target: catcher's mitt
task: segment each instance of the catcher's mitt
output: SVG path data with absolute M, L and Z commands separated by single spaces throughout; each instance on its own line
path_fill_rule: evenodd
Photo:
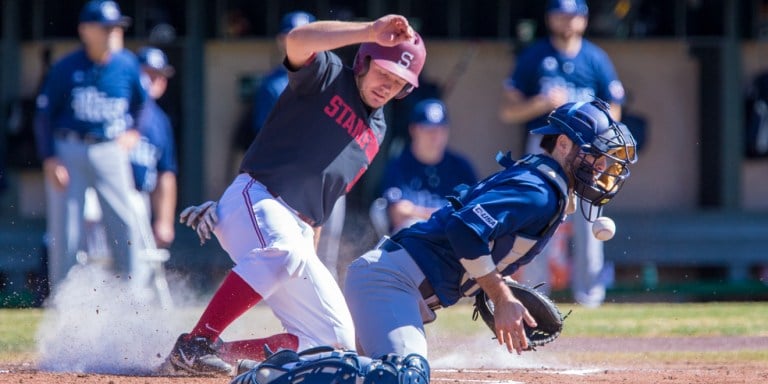
M 546 296 L 535 289 L 540 286 L 528 287 L 510 279 L 504 279 L 515 297 L 520 301 L 536 321 L 538 327 L 532 328 L 523 322 L 524 329 L 528 344 L 527 350 L 535 350 L 537 346 L 542 346 L 555 340 L 561 333 L 564 321 L 570 313 L 562 315 L 556 305 Z M 473 320 L 477 320 L 478 314 L 495 336 L 496 335 L 494 315 L 494 305 L 482 289 L 476 297 L 474 305 Z

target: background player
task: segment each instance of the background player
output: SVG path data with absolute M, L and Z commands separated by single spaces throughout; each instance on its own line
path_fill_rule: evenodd
M 535 327 L 535 320 L 513 295 L 502 279 L 533 259 L 545 245 L 567 214 L 576 212 L 574 193 L 590 204 L 581 206 L 583 215 L 591 215 L 594 208 L 598 211 L 617 194 L 629 175 L 628 165 L 636 161 L 634 140 L 625 126 L 616 123 L 610 118 L 605 103 L 594 101 L 590 103 L 569 103 L 553 111 L 548 124 L 533 132 L 545 135 L 542 141 L 543 154 L 529 155 L 518 161 L 499 155 L 499 162 L 504 169 L 465 189 L 448 205 L 434 213 L 428 221 L 417 223 L 381 241 L 377 247 L 356 260 L 349 266 L 345 286 L 345 295 L 354 320 L 360 353 L 375 358 L 391 353 L 406 355 L 413 353 L 428 357 L 424 325 L 436 319 L 434 310 L 453 305 L 461 298 L 475 296 L 482 288 L 494 303 L 498 342 L 519 353 L 527 346 L 522 322 Z
M 547 113 L 566 102 L 582 102 L 597 98 L 608 101 L 612 118 L 618 122 L 621 117 L 621 104 L 624 99 L 624 89 L 608 56 L 603 50 L 583 37 L 588 21 L 588 8 L 585 0 L 548 0 L 546 19 L 549 36 L 536 42 L 523 51 L 518 57 L 514 71 L 506 81 L 500 113 L 501 120 L 508 123 L 525 123 L 526 131 L 545 124 Z M 571 216 L 573 235 L 573 254 L 571 279 L 574 299 L 585 306 L 600 306 L 605 299 L 605 281 L 601 277 L 604 265 L 603 244 L 592 236 L 589 222 L 580 215 Z M 550 281 L 548 263 L 549 259 L 562 260 L 564 256 L 553 253 L 567 248 L 567 233 L 560 232 L 541 256 L 523 269 L 524 279 L 532 284 Z M 538 153 L 541 135 L 528 135 L 526 153 Z M 545 285 L 541 289 L 548 290 L 550 285 Z
M 478 180 L 473 167 L 465 157 L 447 148 L 449 137 L 449 126 L 450 122 L 445 104 L 437 99 L 425 99 L 416 104 L 411 112 L 409 124 L 410 145 L 398 157 L 389 161 L 386 165 L 382 181 L 383 195 L 387 202 L 386 215 L 389 220 L 389 230 L 395 232 L 415 222 L 426 220 L 435 211 L 447 203 L 446 197 L 452 193 L 455 186 L 462 184 L 473 184 Z
M 134 55 L 124 51 L 112 51 L 112 40 L 122 37 L 122 29 L 130 25 L 130 19 L 122 15 L 117 4 L 111 1 L 94 0 L 85 4 L 80 13 L 78 30 L 83 46 L 58 61 L 49 71 L 37 100 L 35 131 L 39 155 L 42 160 L 48 200 L 47 215 L 49 242 L 49 277 L 52 288 L 61 282 L 71 267 L 76 264 L 76 253 L 85 249 L 83 206 L 87 187 L 96 190 L 103 214 L 103 220 L 117 271 L 133 273 L 140 265 L 139 259 L 146 246 L 141 234 L 150 233 L 149 222 L 143 212 L 136 212 L 132 203 L 139 198 L 134 186 L 128 154 L 140 137 L 135 125 L 147 95 L 141 85 L 139 67 Z
M 175 236 L 175 217 L 177 198 L 177 187 L 176 176 L 178 167 L 176 162 L 175 145 L 171 123 L 169 118 L 156 101 L 164 95 L 167 89 L 168 81 L 175 73 L 174 67 L 169 64 L 167 57 L 163 51 L 154 47 L 141 47 L 137 54 L 141 67 L 149 97 L 139 121 L 138 128 L 141 134 L 141 139 L 130 155 L 137 189 L 145 193 L 150 202 L 154 239 L 158 247 L 169 247 Z
M 246 153 L 241 165 L 241 171 L 217 203 L 205 203 L 191 217 L 206 217 L 214 213 L 218 220 L 214 230 L 218 240 L 236 264 L 214 295 L 192 331 L 179 337 L 167 361 L 176 368 L 195 373 L 230 374 L 231 366 L 217 355 L 219 336 L 234 320 L 263 299 L 293 337 L 283 338 L 277 347 L 302 349 L 318 345 L 329 345 L 349 349 L 355 349 L 354 328 L 341 291 L 329 272 L 317 258 L 314 229 L 324 223 L 337 199 L 349 191 L 366 169 L 377 152 L 386 130 L 382 107 L 395 97 L 404 97 L 415 87 L 426 56 L 424 44 L 402 15 L 388 15 L 371 22 L 316 21 L 293 29 L 287 36 L 285 65 L 289 73 L 289 83 L 264 126 Z M 338 56 L 328 50 L 361 42 L 353 68 L 345 67 Z M 195 221 L 184 215 L 181 219 L 205 233 L 208 221 Z M 261 347 L 274 341 L 268 338 L 252 353 L 261 355 Z

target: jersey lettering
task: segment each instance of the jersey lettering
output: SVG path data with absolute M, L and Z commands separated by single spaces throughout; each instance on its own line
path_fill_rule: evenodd
M 89 122 L 105 122 L 124 118 L 128 111 L 129 106 L 127 100 L 123 98 L 113 98 L 107 97 L 105 93 L 101 92 L 96 88 L 91 86 L 83 88 L 74 88 L 72 92 L 72 108 L 77 119 Z
M 132 123 L 129 114 L 129 104 L 127 99 L 123 98 L 111 98 L 93 86 L 73 88 L 71 105 L 75 119 L 91 123 L 105 123 L 105 136 L 110 139 L 115 137 L 126 130 Z
M 492 228 L 493 228 L 497 225 L 498 221 L 491 216 L 480 204 L 478 204 L 472 208 L 472 212 L 476 214 L 485 224 Z
M 331 99 L 328 105 L 323 109 L 325 114 L 330 117 L 350 135 L 366 153 L 370 162 L 378 151 L 378 142 L 374 133 L 362 118 L 356 115 L 351 107 L 339 96 L 335 95 Z
M 335 121 L 340 127 L 344 129 L 347 133 L 359 146 L 363 151 L 369 163 L 371 162 L 379 150 L 379 143 L 375 133 L 366 123 L 364 119 L 361 119 L 347 103 L 338 95 L 334 95 L 328 104 L 323 109 L 324 113 Z M 351 182 L 347 186 L 347 193 L 365 172 L 367 168 L 367 163 L 358 172 Z

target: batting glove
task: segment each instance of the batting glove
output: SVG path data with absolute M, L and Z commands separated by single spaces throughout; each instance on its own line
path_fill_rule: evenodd
M 198 206 L 191 206 L 184 209 L 180 214 L 180 223 L 185 224 L 189 227 L 195 230 L 200 240 L 201 245 L 205 244 L 206 241 L 210 239 L 215 225 L 218 219 L 216 215 L 216 211 L 217 203 L 213 201 L 208 201 Z

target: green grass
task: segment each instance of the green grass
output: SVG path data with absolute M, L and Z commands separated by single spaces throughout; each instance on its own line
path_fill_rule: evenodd
M 768 336 L 768 302 L 749 302 L 729 303 L 695 303 L 677 304 L 673 303 L 635 304 L 608 304 L 592 309 L 570 304 L 559 305 L 562 312 L 572 311 L 566 322 L 566 327 L 562 337 L 592 337 L 599 336 L 612 337 L 616 336 L 631 337 L 732 336 Z M 471 318 L 472 306 L 463 303 L 438 312 L 438 320 L 434 325 L 448 331 L 465 332 L 487 332 L 479 321 L 467 325 L 466 319 Z
M 740 303 L 728 302 L 724 303 L 709 303 L 607 304 L 597 309 L 590 309 L 570 304 L 561 304 L 561 310 L 565 313 L 572 310 L 562 337 L 683 337 L 712 336 L 768 336 L 768 302 L 746 302 Z M 0 309 L 0 361 L 11 361 L 28 356 L 34 356 L 36 330 L 43 316 L 42 309 Z M 428 332 L 436 332 L 449 335 L 453 333 L 464 335 L 480 334 L 488 331 L 480 320 L 471 322 L 472 308 L 468 301 L 462 301 L 459 305 L 438 311 L 438 318 L 436 322 L 427 326 Z M 758 353 L 757 359 L 768 358 L 768 351 L 741 351 L 732 354 L 735 359 L 739 358 L 739 353 Z M 188 316 L 195 318 L 202 310 L 195 308 L 182 308 L 180 315 L 188 312 Z M 262 308 L 264 314 L 250 314 L 246 316 L 271 316 L 266 308 Z
M 5 361 L 25 355 L 30 355 L 34 353 L 35 336 L 38 325 L 43 315 L 43 311 L 39 309 L 0 309 L 0 361 Z

